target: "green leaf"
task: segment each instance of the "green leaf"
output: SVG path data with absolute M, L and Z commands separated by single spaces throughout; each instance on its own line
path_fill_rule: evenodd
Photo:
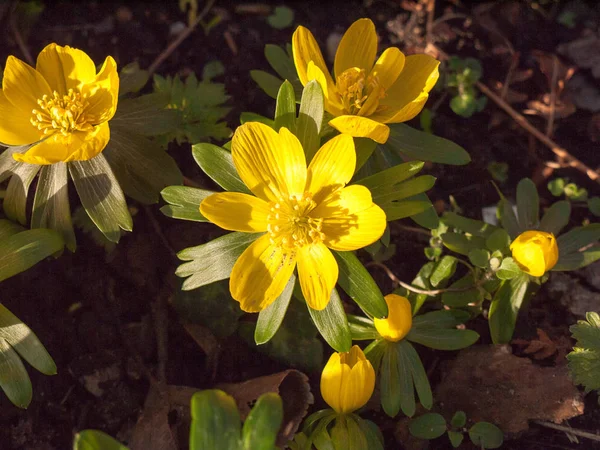
M 270 44 L 265 45 L 264 53 L 267 60 L 271 66 L 282 79 L 291 82 L 294 87 L 302 87 L 293 61 L 281 46 Z M 295 91 L 298 98 L 301 94 L 301 88 L 300 91 Z
M 349 314 L 347 317 L 351 334 L 353 340 L 374 340 L 380 338 L 379 334 L 375 328 L 374 323 L 372 319 L 366 317 L 353 315 Z
M 483 296 L 481 292 L 476 286 L 471 289 L 457 292 L 447 291 L 442 293 L 442 302 L 447 306 L 454 308 L 466 307 L 470 303 L 478 304 L 483 300 Z M 449 286 L 450 289 L 459 289 L 466 288 L 470 286 L 475 286 L 475 284 L 472 273 L 469 273 Z
M 283 82 L 282 80 L 267 72 L 259 70 L 250 70 L 250 76 L 266 94 L 274 99 L 276 99 L 280 87 Z
M 249 122 L 259 122 L 264 124 L 274 129 L 274 120 L 258 114 L 250 112 L 242 112 L 240 116 L 240 125 Z
M 571 210 L 571 205 L 569 201 L 563 200 L 554 203 L 551 207 L 546 210 L 541 220 L 539 228 L 540 230 L 552 233 L 557 236 L 560 232 L 569 222 Z
M 150 204 L 158 202 L 160 190 L 171 185 L 182 185 L 183 177 L 174 159 L 166 152 L 156 142 L 138 134 L 132 133 L 127 130 L 115 127 L 111 129 L 111 139 L 103 153 L 124 193 L 138 201 L 144 204 Z
M 448 140 L 413 128 L 403 123 L 387 124 L 390 128 L 390 135 L 387 142 L 384 146 L 399 154 L 405 159 L 423 161 L 429 161 L 443 164 L 458 165 L 463 165 L 468 163 L 471 159 L 467 152 L 460 146 Z
M 42 373 L 48 375 L 55 375 L 57 372 L 56 364 L 43 345 L 32 330 L 4 306 L 0 303 L 0 338 L 9 344 L 24 359 L 33 367 Z
M 356 164 L 355 173 L 362 167 L 373 153 L 377 146 L 377 142 L 373 141 L 374 140 L 368 138 L 354 137 L 354 142 L 356 154 Z
M 489 324 L 492 340 L 494 344 L 504 344 L 509 343 L 512 338 L 519 310 L 526 296 L 529 283 L 529 279 L 526 274 L 521 274 L 520 276 L 504 281 L 492 300 L 489 312 Z
M 453 212 L 445 212 L 441 219 L 447 226 L 459 229 L 461 231 L 475 236 L 479 236 L 487 239 L 499 228 L 482 221 L 476 220 L 461 216 Z
M 403 200 L 386 203 L 378 204 L 384 211 L 388 222 L 417 215 L 426 211 L 431 208 L 432 205 L 428 198 L 425 194 L 418 194 L 416 196 Z
M 225 68 L 222 62 L 218 60 L 211 60 L 204 65 L 202 72 L 202 81 L 209 82 L 215 78 L 220 76 L 225 73 Z
M 443 435 L 447 430 L 446 422 L 443 416 L 437 413 L 427 413 L 410 421 L 409 430 L 412 435 L 418 438 L 430 440 L 435 439 Z
M 379 195 L 388 193 L 392 187 L 416 175 L 423 167 L 425 163 L 418 161 L 413 161 L 405 163 L 399 164 L 379 172 L 373 175 L 361 179 L 355 182 L 368 188 L 372 195 Z
M 27 223 L 26 211 L 28 191 L 31 183 L 41 168 L 41 166 L 34 164 L 20 163 L 13 168 L 13 175 L 10 179 L 5 195 L 3 205 L 5 215 L 10 219 L 17 221 L 23 225 Z
M 192 154 L 196 162 L 207 175 L 220 186 L 227 191 L 251 194 L 250 190 L 246 186 L 240 178 L 234 165 L 231 153 L 224 149 L 215 145 L 207 143 L 200 143 L 192 146 Z
M 447 434 L 453 448 L 457 448 L 460 446 L 464 439 L 464 434 L 461 432 L 448 430 Z
M 13 154 L 18 153 L 24 153 L 31 148 L 31 145 L 25 145 L 27 146 L 11 147 L 4 149 L 0 155 L 0 182 L 4 181 L 13 175 L 14 167 L 19 164 L 13 157 Z
M 506 198 L 502 198 L 500 202 L 499 206 L 501 213 L 501 222 L 503 227 L 509 234 L 512 239 L 516 238 L 523 230 L 519 224 L 512 205 Z
M 419 315 L 414 317 L 412 329 L 427 329 L 436 328 L 440 329 L 447 328 L 453 328 L 465 322 L 470 318 L 470 314 L 468 312 L 460 310 L 438 310 Z
M 457 253 L 467 256 L 471 250 L 478 249 L 486 248 L 486 242 L 484 238 L 477 236 L 467 236 L 462 234 L 450 232 L 446 232 L 441 237 L 444 245 L 451 250 Z
M 292 26 L 294 19 L 294 11 L 286 6 L 277 6 L 274 10 L 273 14 L 267 17 L 267 23 L 272 27 L 279 30 Z
M 379 336 L 378 336 L 364 349 L 364 353 L 366 357 L 371 363 L 373 367 L 376 374 L 379 373 L 379 370 L 384 353 L 388 345 L 386 341 Z
M 408 368 L 402 368 L 400 362 L 399 356 L 394 343 L 385 342 L 381 362 L 380 375 L 381 404 L 386 414 L 391 417 L 395 417 L 399 412 L 403 398 L 402 398 L 405 388 L 410 391 L 407 395 L 412 395 L 414 400 L 414 391 L 412 383 L 410 379 L 410 373 Z M 402 383 L 400 372 L 398 371 L 403 369 L 405 383 Z M 409 384 L 407 389 L 406 382 Z
M 600 223 L 595 223 L 582 227 L 577 227 L 562 235 L 557 238 L 557 243 L 559 250 L 559 264 L 562 257 L 579 251 L 582 248 L 594 243 L 600 239 Z
M 459 429 L 465 426 L 466 424 L 467 417 L 465 412 L 463 411 L 456 411 L 451 420 L 451 426 L 456 429 Z
M 292 275 L 283 291 L 276 300 L 264 309 L 259 312 L 254 335 L 255 343 L 259 345 L 266 343 L 273 337 L 281 325 L 291 300 L 296 280 L 296 276 Z
M 499 268 L 496 272 L 496 276 L 501 280 L 509 280 L 515 278 L 523 273 L 521 269 L 518 265 L 513 259 L 512 257 L 508 257 L 503 259 L 501 264 Z
M 338 352 L 346 352 L 350 351 L 352 344 L 352 339 L 346 315 L 339 295 L 336 289 L 333 289 L 330 300 L 327 305 L 323 310 L 315 310 L 309 307 L 310 314 L 318 330 L 328 344 Z M 296 294 L 299 292 L 296 289 Z
M 482 249 L 472 249 L 468 255 L 469 261 L 475 266 L 481 268 L 487 268 L 488 266 L 490 255 L 489 251 Z
M 433 205 L 431 205 L 421 212 L 413 215 L 411 218 L 416 224 L 428 229 L 431 230 L 438 228 L 440 221 L 437 213 Z M 419 195 L 428 198 L 423 193 Z
M 586 266 L 600 259 L 600 249 L 596 248 L 592 248 L 581 252 L 573 253 L 562 256 L 559 255 L 559 260 L 552 270 L 553 271 L 566 271 L 577 270 Z
M 201 245 L 184 249 L 177 254 L 180 259 L 187 262 L 180 265 L 176 270 L 175 274 L 180 277 L 188 277 L 183 283 L 182 290 L 191 290 L 210 283 L 230 277 L 233 266 L 246 248 L 263 233 L 252 233 L 232 232 Z
M 568 183 L 564 188 L 564 193 L 567 198 L 573 201 L 587 201 L 588 196 L 588 192 L 585 188 L 577 186 L 575 183 Z
M 517 205 L 518 221 L 521 229 L 529 230 L 537 228 L 538 224 L 539 208 L 539 199 L 537 189 L 532 180 L 528 178 L 524 178 L 517 184 Z
M 547 185 L 548 189 L 554 196 L 558 197 L 562 195 L 564 191 L 564 188 L 566 183 L 564 179 L 562 178 L 558 178 L 550 181 Z
M 75 251 L 76 244 L 72 221 L 67 188 L 68 184 L 67 167 L 66 163 L 56 163 L 51 165 L 43 166 L 41 170 L 34 199 L 31 222 L 31 228 L 48 228 L 56 230 L 61 234 L 66 245 L 69 250 Z
M 149 72 L 145 70 L 140 69 L 138 62 L 136 61 L 123 66 L 119 74 L 119 97 L 125 94 L 137 92 L 143 88 L 149 79 Z
M 109 240 L 115 243 L 119 241 L 121 234 L 120 229 L 131 231 L 133 226 L 133 222 L 123 193 L 116 178 L 104 156 L 100 154 L 94 158 L 86 161 L 73 161 L 68 164 L 70 173 L 82 203 L 91 219 Z
M 511 241 L 509 234 L 503 229 L 501 228 L 496 230 L 487 237 L 486 242 L 486 248 L 493 252 L 498 250 L 503 253 L 508 252 Z
M 23 408 L 27 408 L 31 401 L 32 397 L 32 385 L 26 370 L 20 358 L 12 347 L 8 343 L 5 339 L 0 338 L 0 387 L 14 405 Z
M 278 132 L 281 127 L 287 128 L 290 132 L 295 133 L 296 123 L 296 103 L 294 89 L 292 85 L 289 81 L 285 80 L 281 86 L 278 93 L 277 98 L 275 114 L 274 129 Z
M 581 320 L 570 327 L 572 336 L 577 342 L 572 352 L 567 355 L 569 366 L 574 382 L 584 386 L 586 393 L 591 391 L 600 389 L 600 377 L 597 376 L 600 371 L 600 314 L 593 312 L 586 313 L 586 320 Z
M 586 312 L 586 320 L 580 320 L 569 328 L 573 338 L 577 341 L 576 347 L 577 347 L 600 351 L 600 315 L 595 312 Z
M 0 240 L 7 238 L 15 234 L 20 232 L 25 231 L 25 228 L 16 223 L 6 219 L 0 219 Z
M 479 334 L 472 330 L 444 329 L 435 328 L 427 329 L 423 327 L 416 328 L 414 326 L 406 337 L 409 341 L 418 343 L 427 347 L 439 350 L 457 350 L 465 348 L 475 343 L 479 338 Z
M 368 420 L 363 419 L 354 413 L 353 418 L 359 426 L 362 432 L 366 439 L 367 443 L 366 447 L 370 450 L 384 450 L 384 441 L 383 436 L 381 432 L 376 424 Z
M 348 252 L 334 251 L 333 254 L 338 264 L 339 270 L 338 284 L 359 306 L 365 313 L 372 317 L 382 318 L 387 317 L 388 313 L 387 305 L 379 288 L 368 271 L 358 259 L 353 252 Z
M 439 285 L 443 282 L 451 278 L 455 271 L 458 260 L 454 257 L 450 255 L 445 255 L 435 266 L 431 274 L 430 278 L 430 282 L 433 287 L 437 287 Z
M 240 434 L 241 429 L 240 418 L 235 401 L 231 396 L 220 390 L 205 390 L 194 394 L 191 401 L 190 450 L 234 450 L 241 449 Z
M 381 192 L 372 193 L 373 197 L 373 201 L 379 205 L 386 205 L 406 198 L 413 197 L 426 191 L 432 188 L 435 183 L 436 179 L 435 177 L 429 175 L 419 176 L 419 177 L 395 184 L 391 191 L 385 193 Z
M 73 450 L 130 450 L 121 444 L 106 433 L 97 430 L 93 430 L 84 430 L 76 434 L 74 438 Z
M 316 79 L 306 84 L 303 91 L 300 106 L 298 119 L 296 123 L 296 134 L 305 152 L 307 163 L 309 163 L 318 150 L 320 142 L 319 133 L 320 133 L 324 114 L 324 99 L 322 90 Z
M 476 112 L 477 108 L 477 104 L 473 95 L 469 93 L 470 94 L 459 95 L 452 97 L 450 101 L 450 106 L 453 112 L 460 116 L 465 118 L 469 118 Z
M 503 432 L 496 426 L 487 422 L 478 422 L 469 429 L 469 436 L 474 445 L 487 449 L 493 449 L 500 448 L 503 443 Z
M 587 202 L 588 208 L 593 215 L 599 218 L 600 214 L 600 197 L 595 196 L 590 198 L 589 198 Z
M 168 133 L 171 133 L 181 126 L 182 118 L 180 111 L 172 109 L 165 109 L 169 102 L 169 95 L 163 91 L 144 95 L 131 99 L 124 99 L 119 101 L 118 108 L 114 118 L 110 121 L 111 133 L 114 129 L 118 129 L 145 136 L 156 136 Z
M 169 217 L 186 220 L 201 222 L 209 222 L 200 212 L 199 207 L 201 202 L 207 197 L 216 192 L 184 186 L 171 186 L 161 190 L 161 196 L 169 205 L 162 206 L 160 210 L 163 214 Z
M 250 412 L 244 423 L 242 431 L 242 436 L 243 448 L 246 450 L 274 450 L 277 434 L 283 420 L 283 406 L 281 397 L 277 394 L 273 392 L 269 392 L 260 396 L 256 403 Z
M 399 347 L 399 351 L 402 351 L 409 365 L 414 385 L 419 398 L 419 400 L 423 407 L 429 410 L 433 405 L 433 397 L 428 377 L 418 354 L 410 342 L 403 340 L 398 343 Z

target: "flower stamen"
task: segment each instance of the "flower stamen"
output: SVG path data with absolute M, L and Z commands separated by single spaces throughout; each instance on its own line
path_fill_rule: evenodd
M 59 131 L 63 136 L 67 136 L 74 131 L 92 131 L 93 125 L 87 122 L 85 115 L 85 110 L 89 103 L 87 100 L 88 95 L 77 92 L 69 88 L 68 94 L 62 96 L 55 90 L 51 97 L 45 93 L 42 98 L 37 100 L 40 109 L 33 109 L 30 121 L 31 124 L 46 135 L 52 134 Z
M 321 242 L 325 236 L 321 231 L 323 220 L 322 218 L 309 217 L 309 213 L 317 206 L 310 193 L 305 193 L 301 195 L 291 195 L 287 198 L 282 198 L 277 202 L 270 203 L 270 213 L 267 217 L 268 224 L 267 229 L 270 235 L 271 243 L 292 249 L 302 247 L 307 245 Z
M 378 77 L 374 75 L 367 76 L 365 70 L 354 67 L 346 70 L 336 78 L 336 86 L 341 97 L 343 108 L 347 114 L 358 115 L 361 110 L 371 95 L 378 97 L 373 99 L 376 103 L 368 109 L 376 109 L 381 98 L 385 97 L 385 90 L 381 89 Z

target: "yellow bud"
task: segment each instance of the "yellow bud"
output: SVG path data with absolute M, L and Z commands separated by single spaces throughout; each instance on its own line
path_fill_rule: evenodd
M 408 333 L 412 326 L 412 308 L 408 299 L 404 297 L 394 294 L 385 295 L 389 313 L 387 319 L 382 319 L 374 318 L 374 324 L 379 334 L 385 339 L 389 341 L 396 342 L 404 338 Z
M 366 358 L 360 347 L 354 345 L 349 352 L 332 354 L 322 373 L 320 387 L 322 396 L 329 406 L 339 414 L 345 414 L 350 413 L 364 406 L 370 398 L 373 392 L 375 384 L 375 373 L 371 364 Z
M 519 265 L 524 272 L 537 277 L 542 276 L 546 272 L 554 267 L 558 260 L 559 252 L 555 237 L 552 233 L 534 230 L 522 232 L 513 242 L 510 247 L 514 261 Z

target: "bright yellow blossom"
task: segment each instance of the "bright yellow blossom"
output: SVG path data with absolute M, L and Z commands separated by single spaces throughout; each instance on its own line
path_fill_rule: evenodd
M 544 275 L 545 272 L 552 269 L 556 265 L 559 256 L 559 252 L 555 236 L 551 233 L 534 230 L 522 232 L 513 242 L 510 247 L 514 261 L 519 265 L 524 272 L 537 277 Z
M 399 341 L 407 335 L 412 326 L 412 306 L 407 298 L 394 294 L 389 294 L 385 296 L 385 300 L 388 306 L 388 317 L 384 319 L 374 318 L 374 324 L 376 329 L 381 336 L 388 341 L 395 342 Z
M 116 114 L 119 80 L 116 64 L 113 58 L 108 55 L 98 74 L 94 63 L 86 53 L 78 49 L 51 44 L 44 48 L 38 56 L 35 69 L 13 56 L 9 56 L 6 63 L 0 94 L 0 143 L 9 146 L 31 146 L 24 154 L 16 153 L 12 156 L 18 161 L 34 164 L 46 165 L 61 162 L 89 160 L 99 154 L 106 146 L 110 138 L 108 121 Z
M 236 129 L 232 142 L 232 157 L 239 176 L 255 196 L 236 192 L 217 193 L 206 198 L 200 205 L 200 212 L 212 222 L 224 229 L 245 232 L 267 232 L 246 249 L 233 266 L 230 281 L 230 292 L 245 312 L 257 312 L 265 308 L 280 295 L 296 267 L 302 291 L 310 308 L 320 310 L 326 307 L 338 277 L 338 265 L 330 249 L 345 251 L 354 250 L 370 244 L 382 235 L 386 225 L 385 212 L 374 204 L 369 189 L 359 185 L 345 186 L 354 175 L 356 160 L 353 139 L 347 135 L 336 136 L 321 147 L 307 169 L 304 151 L 298 139 L 285 127 L 278 132 L 263 124 L 251 121 Z
M 334 64 L 334 78 L 332 78 L 315 39 L 309 30 L 301 26 L 293 34 L 293 57 L 300 81 L 305 85 L 312 80 L 317 80 L 323 91 L 325 99 L 325 109 L 334 117 L 328 124 L 341 132 L 357 137 L 368 137 L 380 143 L 386 143 L 390 130 L 386 123 L 398 123 L 412 119 L 421 111 L 428 97 L 439 76 L 438 67 L 440 62 L 425 54 L 411 55 L 407 57 L 396 47 L 387 48 L 375 62 L 377 47 L 377 36 L 373 22 L 369 19 L 359 19 L 351 25 L 342 38 L 336 52 Z
M 350 413 L 364 406 L 370 398 L 373 392 L 375 383 L 375 371 L 369 360 L 365 356 L 360 347 L 354 345 L 349 352 L 341 353 L 333 353 L 323 370 L 320 384 L 321 394 L 326 403 L 339 414 L 345 414 Z

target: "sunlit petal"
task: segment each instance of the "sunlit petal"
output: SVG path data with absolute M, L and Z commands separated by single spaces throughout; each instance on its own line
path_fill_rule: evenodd
M 22 61 L 12 56 L 8 56 L 2 82 L 4 94 L 7 100 L 24 113 L 32 114 L 33 109 L 39 108 L 37 101 L 44 95 L 51 95 L 52 91 L 43 76 L 30 66 Z
M 7 100 L 2 90 L 0 90 L 0 144 L 15 146 L 29 144 L 39 141 L 41 132 L 30 123 L 31 112 L 27 113 L 21 109 L 17 108 Z
M 372 119 L 365 117 L 350 115 L 343 115 L 330 120 L 329 125 L 336 129 L 341 133 L 346 133 L 354 137 L 364 137 L 369 138 L 379 143 L 385 143 L 389 136 L 389 127 L 384 124 Z
M 376 77 L 380 85 L 385 89 L 387 89 L 394 84 L 400 74 L 403 70 L 405 63 L 405 56 L 397 47 L 391 47 L 386 49 L 377 60 L 371 72 L 372 76 Z
M 338 278 L 338 265 L 330 250 L 324 244 L 315 244 L 302 247 L 298 251 L 297 258 L 298 276 L 302 292 L 310 308 L 317 310 L 321 310 L 325 308 L 328 303 Z
M 337 79 L 345 70 L 356 67 L 360 69 L 364 69 L 366 73 L 370 72 L 376 57 L 377 51 L 377 36 L 373 22 L 369 19 L 363 19 L 358 20 L 351 25 L 345 33 L 341 40 L 335 56 L 334 67 L 334 73 Z
M 83 51 L 67 46 L 60 46 L 53 43 L 46 46 L 40 53 L 37 58 L 36 69 L 46 80 L 52 89 L 57 91 L 60 95 L 65 95 L 69 89 L 80 90 L 83 85 L 92 81 L 96 75 L 95 65 L 91 58 Z
M 350 376 L 351 369 L 348 365 L 340 363 L 340 354 L 334 351 L 322 372 L 320 386 L 321 395 L 327 404 L 338 413 L 342 412 L 341 406 L 342 390 L 344 385 L 342 381 Z
M 230 290 L 232 297 L 240 303 L 241 309 L 247 312 L 259 312 L 270 304 L 281 294 L 293 272 L 296 264 L 294 253 L 285 250 L 271 244 L 269 234 L 259 238 L 248 247 L 237 260 L 233 267 L 230 279 Z
M 89 122 L 96 124 L 109 120 L 114 116 L 117 106 L 119 87 L 119 77 L 116 63 L 113 58 L 108 56 L 105 61 L 99 72 L 91 82 L 82 87 L 82 93 L 87 95 L 88 106 L 85 111 L 86 116 Z
M 224 192 L 211 195 L 204 199 L 200 205 L 200 211 L 202 215 L 218 226 L 227 230 L 245 232 L 263 232 L 267 230 L 267 217 L 270 211 L 269 206 L 265 201 L 248 194 L 233 192 Z
M 255 195 L 267 201 L 279 201 L 282 197 L 287 198 L 290 194 L 303 194 L 306 178 L 306 162 L 303 149 L 298 139 L 285 128 L 281 128 L 279 134 L 266 125 L 256 122 L 249 122 L 237 128 L 232 141 L 232 154 L 234 163 L 241 179 Z
M 345 216 L 336 216 L 325 218 L 322 227 L 322 231 L 326 237 L 324 242 L 329 248 L 340 251 L 349 251 L 358 249 L 371 244 L 381 237 L 386 228 L 386 216 L 384 211 L 377 204 L 372 204 L 372 206 L 364 210 L 351 213 Z
M 339 94 L 338 94 L 336 89 L 329 86 L 326 77 L 321 69 L 311 60 L 308 65 L 307 76 L 309 81 L 316 80 L 323 91 L 325 102 L 325 109 L 333 115 L 338 115 L 343 113 L 343 110 L 341 106 Z

